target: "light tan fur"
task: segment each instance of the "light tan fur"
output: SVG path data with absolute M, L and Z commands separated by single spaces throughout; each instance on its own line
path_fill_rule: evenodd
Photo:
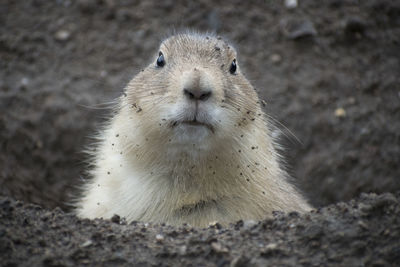
M 287 175 L 279 165 L 279 157 L 257 94 L 251 85 L 241 72 L 239 65 L 235 74 L 229 72 L 231 64 L 237 55 L 234 48 L 223 40 L 214 36 L 191 33 L 176 34 L 162 42 L 160 49 L 164 56 L 166 66 L 158 67 L 153 63 L 133 78 L 129 83 L 119 101 L 116 114 L 100 136 L 100 141 L 93 158 L 92 180 L 84 186 L 83 195 L 77 206 L 77 214 L 81 217 L 94 218 L 98 217 L 109 218 L 117 214 L 131 221 L 163 222 L 174 225 L 185 223 L 195 226 L 203 227 L 215 221 L 225 224 L 242 219 L 258 220 L 270 216 L 272 211 L 309 211 L 310 207 L 305 200 L 288 181 Z M 184 88 L 197 88 L 211 90 L 212 94 L 206 101 L 190 100 L 183 92 Z M 206 125 L 194 125 L 185 122 L 195 119 Z

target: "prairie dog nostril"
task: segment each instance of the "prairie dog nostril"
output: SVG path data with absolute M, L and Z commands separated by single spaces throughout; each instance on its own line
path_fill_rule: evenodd
M 210 97 L 212 93 L 210 92 L 212 91 L 207 91 L 209 92 L 206 92 L 200 95 L 200 96 L 199 100 L 205 101 L 206 100 Z
M 184 88 L 183 91 L 185 96 L 192 100 L 195 100 L 206 101 L 212 94 L 211 90 L 207 90 L 195 89 L 191 90 L 191 89 Z
M 193 93 L 186 89 L 183 90 L 185 95 L 186 96 L 191 99 L 194 99 L 195 97 Z

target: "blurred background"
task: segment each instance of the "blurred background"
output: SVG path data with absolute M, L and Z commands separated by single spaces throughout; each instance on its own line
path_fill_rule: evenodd
M 160 41 L 174 30 L 189 29 L 215 32 L 234 42 L 239 52 L 238 63 L 267 104 L 266 112 L 280 123 L 275 123 L 283 132 L 282 142 L 289 172 L 314 205 L 321 206 L 357 197 L 361 192 L 394 192 L 400 189 L 400 2 L 385 0 L 274 1 L 270 0 L 240 1 L 200 1 L 76 0 L 29 0 L 23 1 L 1 0 L 0 8 L 0 194 L 39 204 L 47 208 L 60 206 L 67 211 L 66 201 L 85 177 L 84 146 L 90 144 L 89 136 L 95 131 L 110 111 L 105 104 L 118 97 L 129 80 L 139 71 L 153 61 Z

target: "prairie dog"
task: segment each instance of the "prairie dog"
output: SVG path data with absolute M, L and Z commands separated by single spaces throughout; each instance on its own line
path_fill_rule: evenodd
M 278 162 L 279 157 L 257 94 L 252 86 L 242 73 L 238 64 L 236 51 L 230 44 L 218 37 L 194 33 L 181 33 L 168 38 L 162 42 L 153 62 L 129 82 L 120 98 L 116 113 L 107 126 L 99 135 L 99 144 L 92 157 L 93 165 L 91 172 L 92 179 L 84 186 L 83 195 L 77 206 L 77 216 L 89 218 L 109 218 L 116 214 L 126 218 L 128 222 L 135 220 L 153 222 L 163 222 L 174 225 L 188 223 L 193 226 L 204 227 L 210 223 L 217 221 L 224 225 L 242 219 L 260 220 L 269 216 L 273 210 L 306 212 L 312 208 L 288 181 L 287 175 Z

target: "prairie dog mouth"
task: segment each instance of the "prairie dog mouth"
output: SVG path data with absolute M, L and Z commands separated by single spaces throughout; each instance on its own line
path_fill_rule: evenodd
M 199 127 L 205 127 L 209 129 L 213 134 L 214 132 L 214 127 L 210 124 L 202 122 L 195 120 L 186 120 L 182 121 L 175 121 L 172 125 L 173 128 L 179 124 L 194 126 Z

